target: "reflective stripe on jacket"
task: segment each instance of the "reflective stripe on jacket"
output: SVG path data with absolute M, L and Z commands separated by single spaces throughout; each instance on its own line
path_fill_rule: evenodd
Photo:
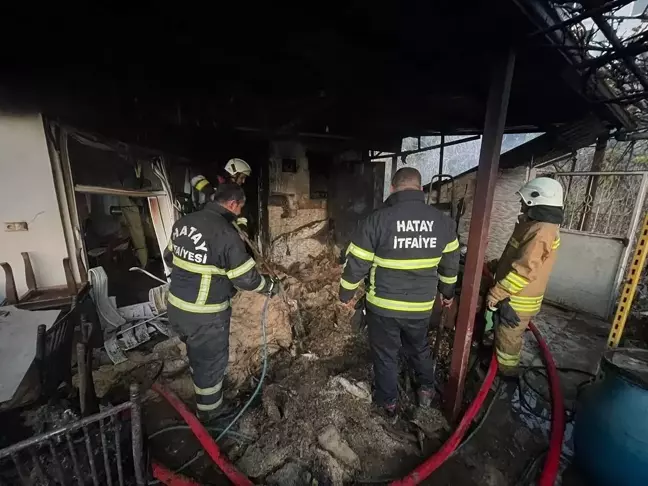
M 171 241 L 168 248 L 172 255 L 171 264 L 172 268 L 168 302 L 175 307 L 188 312 L 200 314 L 210 314 L 224 311 L 228 309 L 236 288 L 253 291 L 265 291 L 269 283 L 257 272 L 255 262 L 247 253 L 244 245 L 232 223 L 235 216 L 216 202 L 208 202 L 202 210 L 186 215 L 174 224 Z
M 497 265 L 495 276 L 496 285 L 490 289 L 489 294 L 498 302 L 510 296 L 510 304 L 519 315 L 526 316 L 533 316 L 539 312 L 545 291 L 560 244 L 559 225 L 531 220 L 527 216 L 521 215 L 515 227 L 512 235 Z
M 340 284 L 340 299 L 344 302 L 349 301 L 362 281 L 368 276 L 366 299 L 368 308 L 378 314 L 389 317 L 422 318 L 431 313 L 437 291 L 448 297 L 453 296 L 459 267 L 459 245 L 453 221 L 434 207 L 425 204 L 423 191 L 405 190 L 393 194 L 387 199 L 385 206 L 375 211 L 362 222 L 349 243 L 346 253 L 346 260 Z

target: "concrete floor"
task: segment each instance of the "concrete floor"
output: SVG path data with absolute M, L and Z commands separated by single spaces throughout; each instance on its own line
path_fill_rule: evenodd
M 529 385 L 549 398 L 546 379 L 538 373 L 532 372 L 526 374 L 521 386 L 513 384 L 503 384 L 487 420 L 475 436 L 426 483 L 437 485 L 489 485 L 496 486 L 534 484 L 522 480 L 522 476 L 531 462 L 546 450 L 550 431 L 550 404 L 531 390 Z M 602 353 L 605 348 L 609 324 L 596 318 L 564 310 L 545 304 L 541 313 L 533 320 L 547 342 L 557 366 L 595 373 Z M 581 482 L 578 472 L 569 466 L 573 452 L 573 424 L 571 418 L 579 384 L 588 379 L 587 375 L 575 372 L 560 372 L 568 419 L 563 447 L 563 473 L 558 484 L 569 485 L 586 484 Z M 543 366 L 540 351 L 532 334 L 527 331 L 522 360 L 522 366 Z M 537 461 L 541 469 L 542 460 Z

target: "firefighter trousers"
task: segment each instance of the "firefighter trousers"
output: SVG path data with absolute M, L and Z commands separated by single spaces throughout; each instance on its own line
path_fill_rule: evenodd
M 498 363 L 500 369 L 504 374 L 508 371 L 515 371 L 520 363 L 521 353 L 523 345 L 523 336 L 533 316 L 522 316 L 518 315 L 520 322 L 517 327 L 512 328 L 501 325 L 496 326 L 495 331 L 495 346 Z
M 195 394 L 197 411 L 216 414 L 223 401 L 223 381 L 228 362 L 229 352 L 229 336 L 231 309 L 222 312 L 211 314 L 197 314 L 184 311 L 169 305 L 168 310 L 169 323 L 186 345 Z
M 413 367 L 420 388 L 433 390 L 435 382 L 433 374 L 431 352 L 427 335 L 428 331 L 429 317 L 413 319 L 386 317 L 374 313 L 367 309 L 366 314 L 370 348 L 374 371 L 374 401 L 381 406 L 393 405 L 397 402 L 398 392 L 399 351 L 402 346 L 409 365 Z

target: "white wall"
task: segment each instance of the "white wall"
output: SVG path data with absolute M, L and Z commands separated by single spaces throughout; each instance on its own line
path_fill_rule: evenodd
M 38 287 L 65 285 L 65 276 L 62 265 L 62 259 L 68 255 L 54 185 L 51 165 L 46 143 L 42 117 L 38 114 L 16 115 L 0 112 L 0 222 L 27 221 L 30 229 L 25 232 L 6 232 L 3 225 L 0 229 L 0 261 L 7 261 L 12 265 L 20 297 L 27 289 L 24 276 L 24 266 L 20 253 L 25 251 L 30 253 Z M 0 293 L 5 296 L 5 283 L 4 272 L 0 269 Z

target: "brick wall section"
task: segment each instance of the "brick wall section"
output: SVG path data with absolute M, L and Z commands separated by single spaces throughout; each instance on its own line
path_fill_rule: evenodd
M 496 185 L 490 223 L 489 239 L 486 254 L 487 260 L 499 258 L 513 230 L 519 211 L 519 197 L 514 193 L 526 182 L 528 169 L 524 167 L 501 170 Z M 465 196 L 466 206 L 466 211 L 460 222 L 458 232 L 462 243 L 467 244 L 476 182 L 476 170 L 456 179 L 455 184 L 455 190 L 457 199 Z M 449 183 L 442 186 L 442 201 L 449 200 L 450 188 Z

